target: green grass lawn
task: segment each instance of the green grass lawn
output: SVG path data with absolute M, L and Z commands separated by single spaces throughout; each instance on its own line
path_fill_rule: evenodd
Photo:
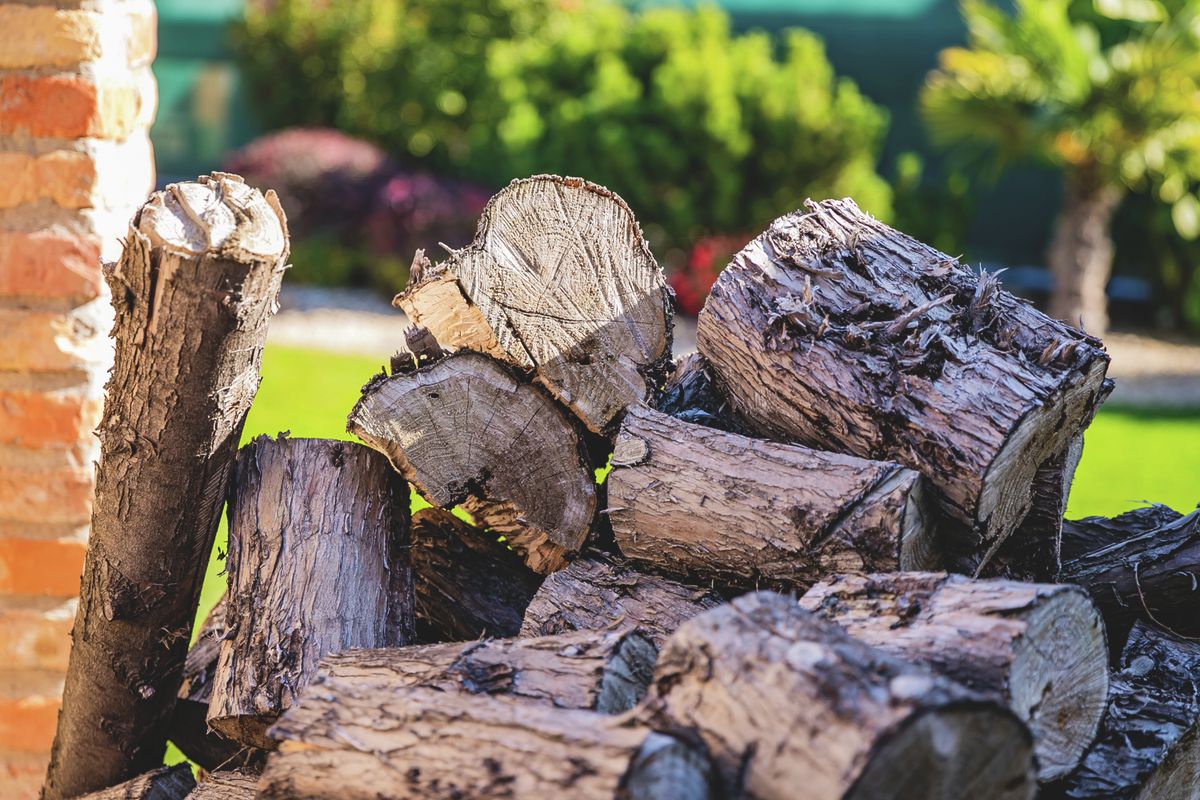
M 1191 511 L 1200 500 L 1200 408 L 1190 412 L 1147 412 L 1115 409 L 1101 411 L 1086 435 L 1084 453 L 1071 495 L 1068 516 L 1113 515 L 1148 502 L 1164 503 L 1182 512 Z M 297 437 L 351 438 L 345 432 L 345 418 L 359 395 L 360 387 L 383 365 L 381 360 L 269 346 L 264 353 L 261 386 L 246 423 L 244 441 L 260 434 L 275 435 L 284 430 Z M 223 561 L 215 557 L 210 563 L 202 595 L 198 619 L 202 620 L 224 591 Z M 217 539 L 217 551 L 223 554 L 227 543 L 224 520 Z

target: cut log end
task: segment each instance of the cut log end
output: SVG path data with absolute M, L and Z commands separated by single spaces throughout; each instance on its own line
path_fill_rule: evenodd
M 903 726 L 880 747 L 855 785 L 845 796 L 846 800 L 871 800 L 879 797 L 894 800 L 960 800 L 964 798 L 988 798 L 992 800 L 1031 800 L 1036 785 L 1027 736 L 1016 719 L 995 714 L 993 709 L 964 705 L 927 710 Z
M 652 679 L 654 666 L 658 651 L 651 640 L 635 630 L 622 637 L 607 663 L 602 677 L 595 710 L 603 713 L 616 714 L 632 709 L 643 697 Z
M 485 355 L 463 351 L 411 372 L 371 382 L 350 415 L 348 429 L 372 447 L 386 454 L 395 468 L 411 481 L 431 504 L 445 508 L 462 504 L 481 527 L 489 528 L 522 554 L 529 568 L 544 574 L 560 569 L 581 548 L 591 527 L 596 507 L 596 485 L 585 460 L 577 430 L 551 399 Z
M 658 733 L 650 733 L 631 763 L 624 789 L 624 796 L 631 800 L 709 800 L 718 797 L 711 763 L 700 751 L 678 739 Z
M 414 322 L 428 327 L 444 345 L 481 351 L 536 373 L 538 381 L 577 415 L 592 432 L 604 434 L 627 405 L 647 400 L 670 369 L 670 292 L 628 206 L 611 191 L 579 179 L 544 175 L 515 181 L 494 196 L 482 214 L 475 241 L 440 265 L 420 269 L 416 282 L 395 300 Z

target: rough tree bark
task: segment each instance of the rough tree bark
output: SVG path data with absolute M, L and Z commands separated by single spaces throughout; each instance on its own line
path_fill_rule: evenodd
M 1200 792 L 1200 642 L 1182 640 L 1138 622 L 1121 657 L 1121 669 L 1112 675 L 1107 708 L 1096 739 L 1073 774 L 1044 791 L 1047 800 L 1064 797 L 1079 800 L 1194 800 Z
M 520 636 L 542 636 L 577 630 L 625 630 L 636 627 L 660 647 L 682 622 L 721 603 L 720 598 L 710 591 L 678 583 L 663 577 L 637 572 L 594 552 L 547 578 L 528 606 L 520 632 Z
M 117 785 L 81 796 L 79 800 L 181 800 L 189 795 L 196 783 L 189 765 L 181 764 L 173 766 L 163 766 Z
M 355 443 L 329 440 L 259 437 L 242 449 L 230 498 L 227 615 L 234 623 L 221 644 L 208 715 L 209 724 L 226 736 L 254 747 L 271 748 L 265 730 L 315 676 L 321 656 L 347 648 L 408 644 L 413 638 L 413 591 L 408 559 L 408 491 L 405 483 L 378 453 Z
M 1063 520 L 1061 554 L 1064 561 L 1073 561 L 1087 554 L 1142 535 L 1180 520 L 1184 515 L 1165 505 L 1155 504 L 1126 512 L 1111 518 L 1095 516 L 1074 520 Z
M 608 479 L 609 517 L 618 547 L 628 559 L 674 575 L 724 585 L 781 589 L 805 588 L 831 572 L 940 569 L 944 565 L 923 498 L 923 480 L 917 472 L 899 466 L 746 437 L 689 423 L 644 407 L 630 407 L 617 437 Z
M 747 426 L 738 419 L 728 399 L 714 381 L 706 359 L 698 353 L 691 353 L 677 359 L 674 370 L 654 404 L 657 410 L 685 421 L 735 433 L 748 434 Z
M 413 514 L 411 530 L 411 554 L 416 605 L 415 610 L 418 639 L 425 642 L 466 641 L 485 637 L 510 637 L 518 634 L 526 608 L 541 584 L 541 578 L 525 566 L 520 556 L 490 535 L 440 508 L 424 508 Z
M 1001 290 L 995 278 L 970 272 L 945 255 L 879 223 L 848 200 L 807 204 L 807 211 L 783 216 L 738 254 L 717 281 L 698 321 L 698 346 L 738 413 L 765 435 L 873 459 L 898 462 L 927 476 L 948 519 L 958 523 L 946 538 L 957 553 L 982 552 L 981 565 L 1025 517 L 1031 507 L 1033 479 L 1039 468 L 1059 457 L 1090 420 L 1104 392 L 1108 358 L 1098 341 L 1046 316 Z
M 588 709 L 614 715 L 632 708 L 644 694 L 652 674 L 657 650 L 648 638 L 636 630 L 618 632 L 579 631 L 535 638 L 487 640 L 383 649 L 352 650 L 325 658 L 321 673 L 340 680 L 379 684 L 389 691 L 396 687 L 421 687 L 437 689 L 448 693 L 506 695 L 558 708 Z
M 1010 711 L 924 669 L 909 665 L 851 638 L 842 629 L 799 608 L 794 598 L 757 591 L 685 622 L 662 649 L 649 695 L 640 708 L 654 727 L 703 740 L 721 777 L 726 796 L 778 800 L 887 797 L 896 800 L 932 800 L 939 798 L 1032 798 L 1036 784 L 1029 732 Z
M 115 784 L 161 764 L 166 730 L 178 690 L 201 585 L 245 416 L 258 386 L 261 350 L 288 255 L 286 222 L 273 193 L 263 196 L 233 176 L 216 173 L 195 183 L 173 184 L 153 195 L 132 221 L 120 261 L 104 268 L 115 306 L 115 361 L 106 389 L 108 400 L 97 432 L 101 444 L 89 545 L 59 723 L 43 795 L 48 800 L 70 797 Z
M 1032 731 L 1041 782 L 1060 778 L 1073 769 L 1094 737 L 1104 711 L 1108 686 L 1107 653 L 1102 620 L 1084 591 L 1076 587 L 997 580 L 982 581 L 943 573 L 895 573 L 884 575 L 831 577 L 813 587 L 800 599 L 800 606 L 840 625 L 855 638 L 909 662 L 924 665 L 966 686 L 1004 701 Z
M 1140 619 L 1185 637 L 1200 637 L 1200 616 L 1196 613 L 1200 596 L 1200 509 L 1158 527 L 1146 529 L 1146 523 L 1169 515 L 1152 508 L 1122 516 L 1131 521 L 1132 535 L 1062 563 L 1061 580 L 1082 585 L 1087 589 L 1104 617 L 1108 629 L 1110 649 L 1119 650 L 1135 620 Z M 1094 523 L 1086 519 L 1069 524 L 1072 529 L 1095 527 L 1099 529 L 1082 536 L 1096 540 L 1112 530 L 1112 522 L 1101 519 Z M 1079 538 L 1073 530 L 1067 538 Z
M 253 800 L 257 795 L 257 786 L 261 773 L 257 771 L 222 770 L 208 774 L 188 796 L 188 800 Z
M 579 179 L 544 175 L 515 181 L 494 196 L 483 213 L 474 243 L 434 267 L 419 257 L 407 289 L 395 301 L 416 324 L 428 327 L 441 344 L 484 352 L 537 375 L 537 380 L 577 415 L 594 433 L 609 433 L 615 418 L 630 404 L 647 400 L 671 368 L 670 293 L 629 207 L 611 191 Z
M 1054 285 L 1050 300 L 1050 313 L 1057 318 L 1088 331 L 1094 336 L 1104 336 L 1108 323 L 1106 290 L 1112 267 L 1113 247 L 1110 230 L 1113 215 L 1123 195 L 1116 187 L 1100 185 L 1085 175 L 1071 175 L 1067 179 L 1063 208 L 1056 222 L 1053 238 L 1047 254 Z
M 411 371 L 373 378 L 349 416 L 348 430 L 385 455 L 431 504 L 445 508 L 462 505 L 480 525 L 504 536 L 530 568 L 545 575 L 565 565 L 566 557 L 579 551 L 591 527 L 596 507 L 596 486 L 575 427 L 546 394 L 521 381 L 489 356 L 463 351 Z
M 167 736 L 189 760 L 210 771 L 223 767 L 247 766 L 260 763 L 262 752 L 241 744 L 208 727 L 207 718 L 221 642 L 228 631 L 226 616 L 226 602 L 224 597 L 209 614 L 187 655 L 182 682 Z
M 263 798 L 323 797 L 350 800 L 411 799 L 429 800 L 568 797 L 582 800 L 703 800 L 712 797 L 709 762 L 697 749 L 632 722 L 627 715 L 615 717 L 584 710 L 553 708 L 512 697 L 448 693 L 425 687 L 398 688 L 381 695 L 372 684 L 326 677 L 271 729 L 283 742 L 269 762 L 259 789 Z

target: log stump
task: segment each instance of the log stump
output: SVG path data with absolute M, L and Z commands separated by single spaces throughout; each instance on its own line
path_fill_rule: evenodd
M 286 221 L 272 191 L 264 196 L 234 176 L 216 173 L 193 183 L 172 184 L 151 196 L 132 221 L 119 262 L 104 267 L 115 310 L 115 361 L 107 383 L 89 543 L 61 712 L 43 796 L 47 800 L 59 800 L 114 785 L 160 765 L 205 573 L 245 417 L 258 386 L 261 351 L 289 254 Z
M 407 289 L 394 301 L 415 324 L 427 327 L 443 345 L 486 353 L 536 375 L 537 381 L 578 416 L 593 433 L 611 433 L 615 419 L 627 406 L 648 400 L 671 368 L 670 293 L 629 207 L 609 190 L 576 178 L 542 175 L 513 182 L 493 197 L 482 214 L 474 242 L 435 267 L 418 258 Z
M 413 515 L 411 530 L 411 555 L 416 605 L 415 610 L 418 639 L 425 642 L 464 641 L 487 637 L 511 637 L 519 633 L 525 611 L 541 583 L 541 578 L 527 567 L 517 553 L 496 540 L 496 536 L 473 526 L 441 508 L 423 508 Z
M 632 708 L 643 697 L 653 671 L 657 650 L 649 639 L 636 630 L 617 632 L 579 631 L 535 638 L 505 639 L 378 649 L 357 649 L 326 657 L 321 672 L 339 680 L 375 683 L 387 688 L 418 686 L 465 694 L 507 695 L 558 708 L 589 709 L 612 715 Z
M 941 553 L 924 504 L 923 480 L 917 472 L 899 466 L 746 437 L 686 422 L 642 406 L 629 409 L 617 438 L 607 483 L 610 521 L 618 548 L 631 561 L 702 583 L 780 589 L 806 588 L 832 571 L 928 570 L 942 568 Z
M 321 656 L 351 647 L 401 645 L 413 641 L 413 595 L 407 548 L 409 494 L 405 483 L 378 453 L 355 443 L 330 440 L 258 437 L 239 454 L 236 480 L 229 507 L 228 618 L 233 626 L 221 644 L 208 715 L 209 725 L 228 737 L 256 748 L 272 747 L 265 730 L 315 676 Z
M 978 580 L 942 573 L 898 573 L 885 575 L 831 577 L 811 588 L 800 600 L 801 607 L 839 625 L 857 639 L 909 662 L 924 665 L 974 690 L 1001 699 L 1032 731 L 1040 781 L 1056 780 L 1071 771 L 1093 739 L 1104 711 L 1108 687 L 1107 651 L 1101 618 L 1084 591 L 1076 587 L 997 580 Z
M 544 575 L 563 567 L 568 557 L 578 552 L 588 535 L 596 509 L 596 485 L 575 427 L 546 394 L 519 379 L 489 356 L 463 351 L 414 370 L 372 380 L 349 416 L 348 430 L 385 455 L 431 504 L 445 508 L 462 505 L 482 527 L 491 529 L 521 554 L 530 568 Z
M 726 796 L 780 800 L 887 797 L 896 800 L 932 800 L 936 798 L 1032 798 L 1036 784 L 1029 732 L 1011 712 L 933 674 L 894 659 L 849 637 L 843 630 L 800 609 L 793 598 L 762 592 L 747 595 L 685 622 L 662 649 L 650 694 L 642 709 L 652 725 L 704 741 L 721 776 Z
M 635 627 L 646 634 L 658 648 L 686 620 L 720 604 L 720 598 L 709 590 L 682 584 L 659 576 L 637 572 L 597 553 L 575 561 L 565 569 L 548 577 L 528 606 L 520 632 L 520 636 L 542 636 L 578 630 L 627 630 Z
M 764 435 L 877 460 L 894 461 L 922 472 L 931 483 L 947 520 L 958 523 L 949 540 L 958 555 L 978 553 L 981 566 L 1026 516 L 1032 505 L 1033 478 L 1042 466 L 1060 457 L 1089 421 L 1106 392 L 1105 373 L 1109 359 L 1098 342 L 1000 290 L 996 279 L 961 268 L 955 260 L 874 220 L 849 200 L 830 200 L 780 218 L 736 256 L 717 281 L 698 320 L 698 346 L 738 414 Z

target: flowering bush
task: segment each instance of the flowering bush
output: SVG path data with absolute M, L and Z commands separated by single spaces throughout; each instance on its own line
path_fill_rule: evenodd
M 702 238 L 694 244 L 683 267 L 677 269 L 670 274 L 669 281 L 676 295 L 678 311 L 694 317 L 701 310 L 716 279 L 735 254 L 743 248 L 752 237 L 748 236 L 717 236 Z

